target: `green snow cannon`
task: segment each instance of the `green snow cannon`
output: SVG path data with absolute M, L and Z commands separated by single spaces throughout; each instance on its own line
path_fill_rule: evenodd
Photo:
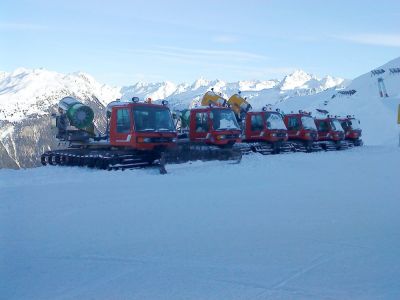
M 65 113 L 71 125 L 79 129 L 85 129 L 93 127 L 94 111 L 88 106 L 83 104 L 75 98 L 71 97 L 65 97 L 59 101 L 59 108 Z

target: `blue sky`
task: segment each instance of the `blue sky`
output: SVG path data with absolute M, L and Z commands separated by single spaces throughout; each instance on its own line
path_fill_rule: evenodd
M 322 76 L 328 74 L 349 78 L 355 77 L 400 55 L 400 0 L 362 1 L 273 0 L 219 1 L 163 1 L 159 0 L 137 1 L 118 0 L 110 1 L 41 0 L 9 1 L 0 2 L 0 70 L 11 71 L 18 67 L 41 68 L 62 72 L 85 71 L 101 82 L 116 85 L 129 85 L 139 80 L 148 81 L 159 81 L 190 82 L 201 76 L 210 79 L 235 80 L 280 78 L 295 69 L 301 69 Z

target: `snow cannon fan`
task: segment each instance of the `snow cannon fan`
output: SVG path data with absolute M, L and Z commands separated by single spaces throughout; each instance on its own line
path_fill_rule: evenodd
M 94 114 L 93 110 L 88 106 L 83 104 L 75 98 L 71 97 L 64 97 L 59 103 L 59 108 L 65 112 L 68 119 L 71 125 L 79 129 L 84 129 L 89 127 L 93 124 Z

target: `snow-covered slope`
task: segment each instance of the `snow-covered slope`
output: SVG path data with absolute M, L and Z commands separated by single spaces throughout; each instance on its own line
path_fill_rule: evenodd
M 349 114 L 356 115 L 361 121 L 361 125 L 363 129 L 363 138 L 367 144 L 398 144 L 398 139 L 399 129 L 397 123 L 397 110 L 400 103 L 400 73 L 391 74 L 390 69 L 400 67 L 400 57 L 375 69 L 386 71 L 382 74 L 376 76 L 369 72 L 358 77 L 353 80 L 343 89 L 338 89 L 332 88 L 317 94 L 306 96 L 293 96 L 281 102 L 275 102 L 276 106 L 286 112 L 295 111 L 302 109 L 313 111 L 318 108 L 328 110 L 331 114 L 344 116 Z M 380 97 L 378 81 L 380 77 L 383 81 L 389 97 Z M 352 95 L 346 94 L 346 91 L 353 91 L 357 91 Z
M 65 75 L 60 73 L 48 71 L 43 69 L 28 69 L 20 68 L 9 74 L 0 74 L 0 120 L 6 120 L 10 122 L 18 122 L 32 115 L 44 115 L 48 114 L 48 109 L 56 104 L 64 96 L 71 94 L 83 100 L 95 96 L 103 105 L 120 96 L 120 89 L 100 84 L 92 77 L 85 73 L 79 72 Z
M 337 152 L 268 156 L 254 155 L 245 157 L 239 165 L 222 162 L 197 163 L 167 166 L 169 174 L 161 177 L 156 169 L 129 170 L 124 172 L 109 172 L 80 168 L 47 167 L 16 171 L 0 169 L 0 298 L 9 300 L 26 299 L 234 299 L 327 299 L 400 299 L 400 259 L 398 174 L 400 162 L 400 147 L 366 147 Z M 236 186 L 231 179 L 238 178 Z

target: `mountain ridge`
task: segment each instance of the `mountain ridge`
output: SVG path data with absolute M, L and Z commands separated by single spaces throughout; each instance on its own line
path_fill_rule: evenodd
M 218 79 L 212 80 L 200 78 L 191 83 L 156 82 L 150 83 L 138 82 L 130 86 L 120 87 L 113 87 L 97 82 L 95 78 L 84 72 L 64 74 L 42 69 L 30 69 L 20 68 L 9 73 L 0 71 L 0 168 L 26 168 L 40 165 L 38 158 L 43 151 L 58 148 L 58 143 L 51 129 L 51 114 L 57 111 L 58 100 L 66 96 L 72 96 L 95 109 L 95 125 L 98 131 L 104 131 L 106 122 L 105 117 L 105 105 L 118 98 L 128 102 L 133 95 L 144 99 L 149 97 L 154 100 L 167 99 L 172 110 L 198 106 L 203 94 L 212 88 L 227 98 L 240 89 L 256 111 L 269 103 L 285 112 L 300 109 L 313 111 L 317 108 L 327 109 L 334 114 L 356 114 L 362 121 L 362 126 L 365 130 L 364 136 L 367 144 L 387 143 L 396 140 L 397 128 L 395 121 L 400 94 L 398 83 L 399 74 L 389 74 L 389 68 L 400 67 L 400 57 L 374 69 L 384 68 L 388 70 L 383 74 L 375 77 L 370 71 L 350 81 L 330 76 L 320 78 L 301 70 L 297 70 L 280 80 L 275 79 L 265 80 L 247 80 L 228 82 Z M 389 94 L 389 98 L 381 98 L 378 91 L 380 77 L 384 81 Z M 348 95 L 342 92 L 353 89 L 357 91 L 354 95 Z
M 57 96 L 69 93 L 74 94 L 79 98 L 86 99 L 91 93 L 104 105 L 118 98 L 128 101 L 135 95 L 142 99 L 149 98 L 155 100 L 187 97 L 197 98 L 192 96 L 203 93 L 213 87 L 217 92 L 234 93 L 238 90 L 247 91 L 260 91 L 267 89 L 283 87 L 282 91 L 301 89 L 302 90 L 313 89 L 317 92 L 337 85 L 344 81 L 342 78 L 334 78 L 329 76 L 319 79 L 315 76 L 304 71 L 297 71 L 288 75 L 281 81 L 276 79 L 264 80 L 244 80 L 233 82 L 227 82 L 219 79 L 211 80 L 202 77 L 191 83 L 176 83 L 169 81 L 145 83 L 140 81 L 130 86 L 114 87 L 97 82 L 95 78 L 89 74 L 81 71 L 65 74 L 40 68 L 38 69 L 18 68 L 9 73 L 0 71 L 0 120 L 12 122 L 18 122 L 32 115 L 44 115 L 49 108 L 58 102 Z M 286 83 L 290 78 L 290 86 Z M 192 99 L 187 99 L 188 104 Z M 301 79 L 298 74 L 303 75 Z

